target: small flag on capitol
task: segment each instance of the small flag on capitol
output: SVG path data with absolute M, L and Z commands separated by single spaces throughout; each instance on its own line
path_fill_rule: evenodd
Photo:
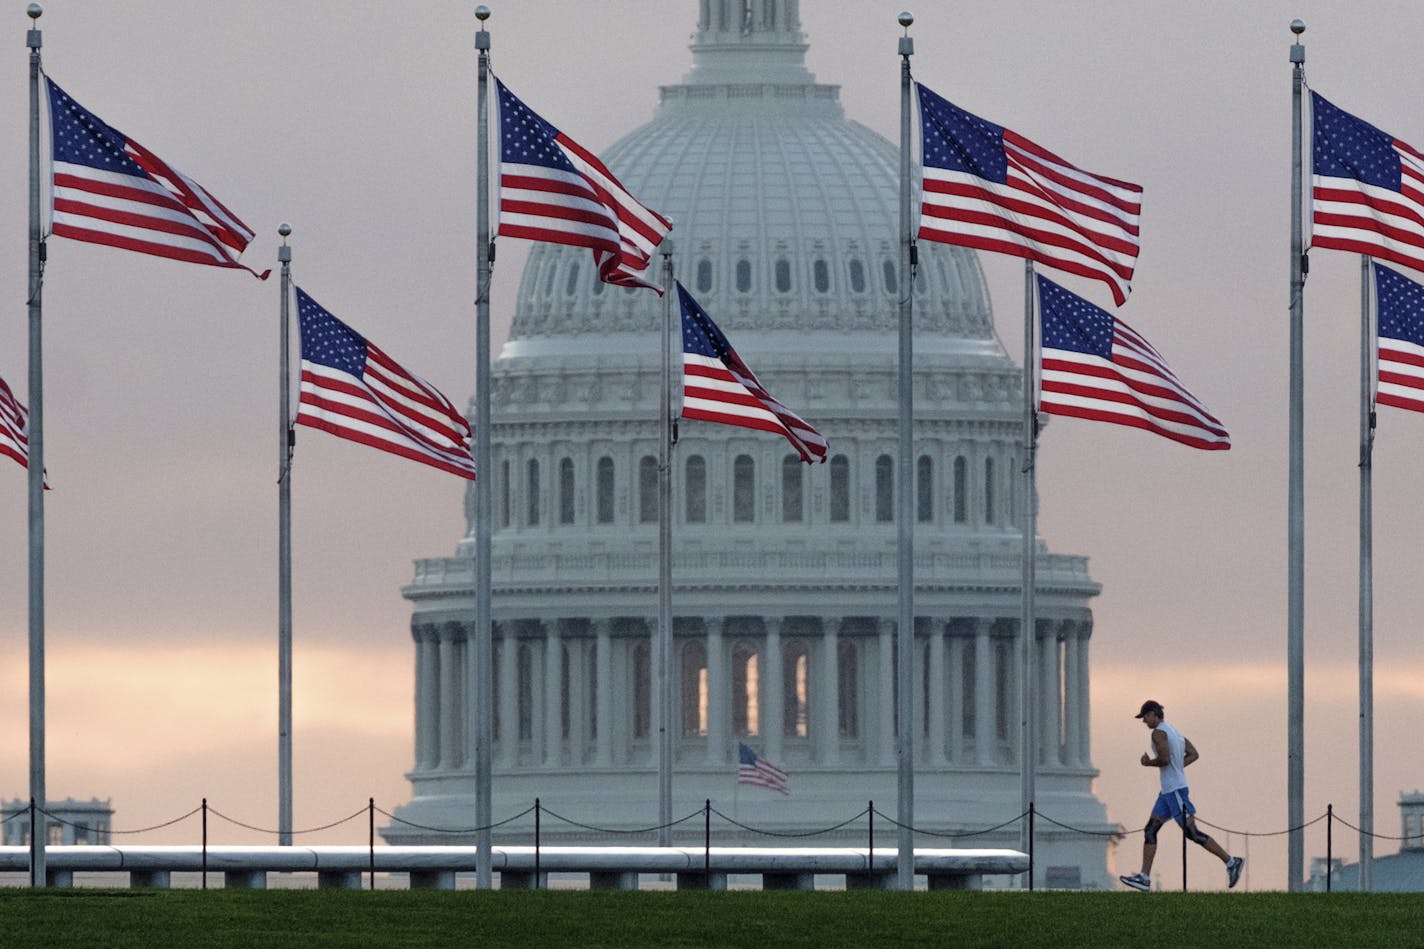
M 789 795 L 787 773 L 764 758 L 759 756 L 747 745 L 739 742 L 738 784 L 754 785 L 776 791 L 784 795 Z
M 677 288 L 682 318 L 683 358 L 683 417 L 778 433 L 790 442 L 804 462 L 825 462 L 829 446 L 826 439 L 811 426 L 776 400 L 760 383 L 710 317 L 679 281 Z
M 648 287 L 662 294 L 662 288 L 643 275 L 657 246 L 673 225 L 632 196 L 597 157 L 549 123 L 496 80 L 500 103 L 501 155 L 499 231 L 501 235 L 592 249 L 601 281 L 628 287 Z
M 1111 314 L 1039 275 L 1037 279 L 1041 328 L 1040 409 L 1044 412 L 1137 427 L 1202 450 L 1229 450 L 1229 434 L 1197 398 L 1186 389 L 1148 341 Z
M 1424 155 L 1387 133 L 1342 110 L 1312 90 L 1313 146 L 1312 151 L 1313 223 L 1309 246 L 1357 252 L 1418 270 L 1424 270 Z
M 1375 267 L 1378 350 L 1378 387 L 1376 401 L 1382 404 L 1424 413 L 1424 286 L 1376 262 Z
M 1139 251 L 1139 223 L 1142 187 L 1131 183 L 1083 171 L 1018 134 L 957 107 L 918 83 L 922 138 L 921 238 L 1026 258 L 1049 267 L 1107 283 L 1120 306 L 1129 293 Z
M 372 343 L 321 307 L 314 299 L 298 287 L 297 294 L 301 341 L 301 379 L 297 422 L 473 480 L 477 474 L 470 447 L 471 429 L 467 420 L 442 393 L 398 364 Z
M 46 76 L 50 105 L 53 177 L 52 233 L 76 240 L 102 244 L 181 261 L 247 270 L 264 280 L 271 271 L 259 274 L 237 260 L 255 234 L 198 184 L 131 139 L 94 116 Z
M 9 456 L 23 467 L 28 468 L 29 445 L 28 432 L 28 412 L 25 406 L 20 403 L 4 380 L 0 377 L 0 455 Z

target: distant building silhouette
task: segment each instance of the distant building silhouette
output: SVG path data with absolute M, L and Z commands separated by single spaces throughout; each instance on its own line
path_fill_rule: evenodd
M 1401 839 L 1398 853 L 1373 858 L 1371 892 L 1424 892 L 1424 792 L 1416 790 L 1411 793 L 1401 792 L 1399 803 L 1401 815 Z M 1359 863 L 1345 863 L 1342 858 L 1333 858 L 1330 876 L 1330 891 L 1359 891 Z M 1326 891 L 1327 857 L 1313 857 L 1311 865 L 1311 873 L 1307 888 L 1316 891 Z
M 113 811 L 110 800 L 92 799 L 86 802 L 67 798 L 62 801 L 52 801 L 46 804 L 48 841 L 49 845 L 106 845 L 110 843 Z M 0 818 L 3 822 L 3 844 L 10 846 L 24 846 L 30 843 L 29 801 L 16 799 L 0 804 Z

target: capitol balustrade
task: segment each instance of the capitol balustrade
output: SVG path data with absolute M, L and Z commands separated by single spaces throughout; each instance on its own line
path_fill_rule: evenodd
M 712 551 L 680 551 L 671 557 L 675 577 L 686 583 L 697 577 L 717 576 L 719 584 L 754 581 L 763 584 L 786 584 L 852 582 L 858 586 L 874 583 L 895 584 L 899 564 L 894 551 L 764 551 L 723 549 Z M 570 553 L 552 550 L 497 557 L 492 564 L 493 582 L 518 585 L 601 582 L 620 585 L 648 583 L 657 574 L 657 550 L 609 552 L 595 551 Z M 932 588 L 950 576 L 955 588 L 1016 581 L 1020 573 L 1020 557 L 1005 553 L 923 552 L 915 554 L 915 573 L 920 588 Z M 433 588 L 474 588 L 475 578 L 474 560 L 466 557 L 424 558 L 415 563 L 414 586 L 427 591 Z M 1035 562 L 1039 586 L 1091 584 L 1086 556 L 1040 554 Z

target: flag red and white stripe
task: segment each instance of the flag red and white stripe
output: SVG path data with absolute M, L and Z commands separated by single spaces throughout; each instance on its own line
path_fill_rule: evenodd
M 964 111 L 918 83 L 922 140 L 921 224 L 917 235 L 923 239 L 1027 258 L 1061 271 L 1106 282 L 1119 306 L 1126 301 L 1140 248 L 1139 234 L 1142 188 L 1136 184 L 1084 171 L 1017 133 Z
M 51 109 L 53 183 L 51 231 L 55 235 L 186 262 L 243 269 L 265 280 L 270 270 L 259 274 L 237 260 L 254 235 L 251 229 L 197 183 L 130 138 L 97 118 L 46 77 Z
M 652 288 L 661 294 L 662 288 L 645 274 L 656 248 L 672 227 L 667 220 L 638 201 L 594 154 L 551 125 L 496 80 L 500 101 L 501 157 L 499 231 L 500 235 L 592 249 L 600 279 L 616 285 Z
M 23 467 L 28 468 L 29 447 L 28 412 L 25 406 L 20 403 L 4 380 L 0 378 L 0 454 L 13 459 Z

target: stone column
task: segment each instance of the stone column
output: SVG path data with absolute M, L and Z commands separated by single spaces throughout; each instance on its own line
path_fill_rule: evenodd
M 597 619 L 592 622 L 595 632 L 596 744 L 594 763 L 597 767 L 611 767 L 614 729 L 612 697 L 614 693 L 612 670 L 611 620 Z
M 1040 654 L 1042 713 L 1042 728 L 1039 739 L 1041 764 L 1052 767 L 1061 765 L 1061 665 L 1056 623 L 1050 622 L 1041 623 Z
M 571 765 L 580 766 L 585 762 L 589 736 L 588 697 L 587 693 L 588 671 L 588 656 L 587 641 L 581 637 L 567 639 L 566 644 L 569 654 L 568 683 L 570 729 L 569 740 L 569 757 Z
M 760 730 L 766 757 L 780 768 L 786 766 L 782 756 L 784 727 L 784 691 L 782 657 L 781 628 L 783 621 L 782 617 L 768 616 L 763 619 L 765 635 L 760 665 Z
M 997 689 L 1002 678 L 996 674 L 997 657 L 991 633 L 994 620 L 987 618 L 979 618 L 974 648 L 975 664 L 975 681 L 974 686 L 976 763 L 981 766 L 993 765 L 997 757 Z
M 727 734 L 730 685 L 727 669 L 727 659 L 723 636 L 725 618 L 714 615 L 705 619 L 706 636 L 707 690 L 707 719 L 706 752 L 708 764 L 719 765 L 726 763 L 728 750 Z
M 545 726 L 545 644 L 542 638 L 547 634 L 543 621 L 533 621 L 531 625 L 533 635 L 528 638 L 527 643 L 530 658 L 527 684 L 530 710 L 530 733 L 528 765 L 536 766 L 544 762 Z
M 878 618 L 879 703 L 877 732 L 880 744 L 880 760 L 882 765 L 895 765 L 897 758 L 895 721 L 896 707 L 895 699 L 896 677 L 894 655 L 895 619 Z
M 461 663 L 457 660 L 456 647 L 453 637 L 453 624 L 443 624 L 438 631 L 438 660 L 440 672 L 440 702 L 436 712 L 439 719 L 438 769 L 450 770 L 460 766 L 460 753 L 459 740 L 461 736 L 459 725 L 463 717 L 462 698 L 458 680 Z
M 560 621 L 544 623 L 544 730 L 543 761 L 546 767 L 558 767 L 562 757 L 562 641 Z
M 839 763 L 840 738 L 839 731 L 839 619 L 831 617 L 822 617 L 821 656 L 819 682 L 813 681 L 813 692 L 812 699 L 819 710 L 813 721 L 813 745 L 817 751 L 817 760 L 824 765 L 835 765 Z
M 438 765 L 438 716 L 439 712 L 438 645 L 435 628 L 424 625 L 415 628 L 416 650 L 416 770 L 430 770 Z
M 514 623 L 499 623 L 499 750 L 500 764 L 506 768 L 512 768 L 519 763 L 519 638 L 514 636 Z
M 945 763 L 946 729 L 945 629 L 930 621 L 929 662 L 929 685 L 928 708 L 929 722 L 928 737 L 929 745 L 928 764 L 941 766 Z
M 948 707 L 949 711 L 948 741 L 948 760 L 956 766 L 964 764 L 963 727 L 962 719 L 964 703 L 963 676 L 966 639 L 961 636 L 951 636 L 949 642 Z
M 491 684 L 479 681 L 477 666 L 477 647 L 473 623 L 458 624 L 458 633 L 462 656 L 464 695 L 463 737 L 462 746 L 463 760 L 472 770 L 478 758 L 477 751 L 479 713 L 482 704 L 490 699 Z
M 1089 649 L 1091 630 L 1091 622 L 1082 622 L 1077 625 L 1076 635 L 1073 641 L 1076 645 L 1074 667 L 1075 671 L 1074 680 L 1075 685 L 1074 706 L 1079 727 L 1074 752 L 1076 763 L 1082 767 L 1091 767 L 1090 738 L 1090 680 Z

